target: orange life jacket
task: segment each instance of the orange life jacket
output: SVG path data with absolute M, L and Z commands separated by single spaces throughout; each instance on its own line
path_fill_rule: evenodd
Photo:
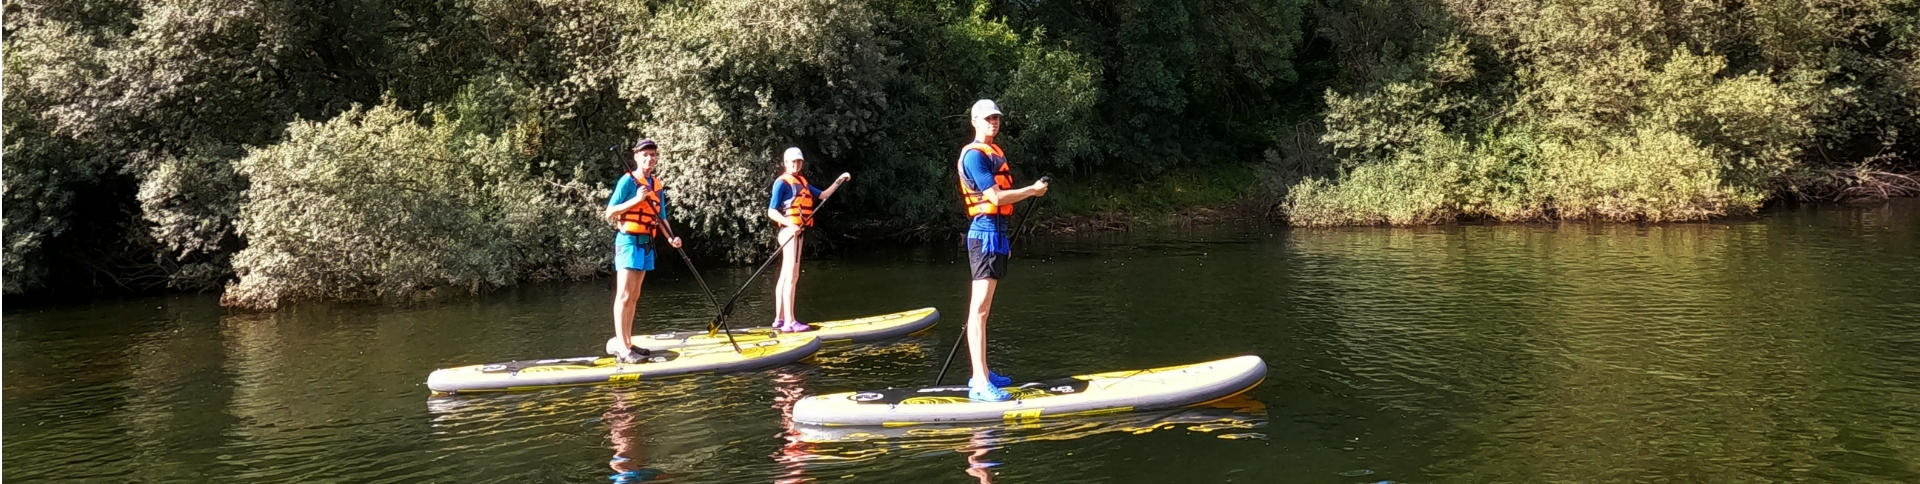
M 995 188 L 1006 190 L 1013 188 L 1010 167 L 1005 158 L 1004 153 L 997 145 L 975 142 L 964 147 L 958 164 L 960 188 L 969 218 L 980 215 L 991 215 L 1010 216 L 1015 212 L 1012 205 L 996 205 L 986 197 L 983 190 L 976 190 L 971 187 L 964 164 L 966 150 L 978 150 L 987 156 L 990 164 L 995 164 L 993 175 Z
M 817 203 L 808 182 L 803 176 L 796 174 L 781 175 L 779 180 L 790 187 L 795 194 L 788 202 L 783 214 L 793 223 L 803 227 L 809 227 L 813 225 L 812 218 Z
M 638 192 L 635 196 L 642 197 L 643 201 L 619 215 L 616 224 L 620 232 L 628 234 L 654 236 L 661 209 L 661 192 L 664 188 L 657 178 L 649 176 L 646 184 L 638 186 Z M 629 177 L 633 176 L 630 172 Z

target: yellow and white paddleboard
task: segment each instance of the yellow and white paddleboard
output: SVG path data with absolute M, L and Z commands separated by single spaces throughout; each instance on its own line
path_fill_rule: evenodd
M 895 313 L 845 320 L 808 323 L 816 329 L 799 333 L 782 333 L 770 327 L 732 329 L 733 341 L 743 344 L 792 335 L 819 337 L 823 344 L 831 344 L 863 342 L 904 336 L 927 329 L 937 322 L 940 314 L 936 309 L 930 307 Z M 632 345 L 652 350 L 714 344 L 728 344 L 728 334 L 718 333 L 710 335 L 705 331 L 686 331 L 645 335 L 636 335 L 631 338 Z
M 998 421 L 1019 422 L 1043 419 L 1184 407 L 1230 397 L 1255 387 L 1265 378 L 1266 366 L 1261 357 L 1249 355 L 1208 362 L 1141 370 L 1088 374 L 1002 388 L 1014 395 L 1014 399 L 1000 402 L 969 401 L 967 386 L 952 386 L 877 390 L 810 396 L 796 401 L 792 414 L 793 421 L 806 424 L 837 426 L 895 426 L 931 423 L 989 422 Z
M 610 356 L 524 360 L 440 369 L 431 373 L 426 383 L 434 394 L 459 394 L 532 390 L 573 386 L 634 382 L 698 374 L 753 370 L 787 364 L 810 356 L 821 347 L 820 339 L 809 336 L 795 336 L 740 343 L 740 352 L 728 344 L 689 346 L 668 350 L 654 350 L 644 362 L 623 365 Z

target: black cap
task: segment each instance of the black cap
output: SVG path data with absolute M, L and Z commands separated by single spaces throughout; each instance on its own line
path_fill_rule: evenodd
M 653 149 L 657 150 L 657 143 L 650 139 L 641 139 L 635 143 L 633 150 L 636 152 L 647 149 Z

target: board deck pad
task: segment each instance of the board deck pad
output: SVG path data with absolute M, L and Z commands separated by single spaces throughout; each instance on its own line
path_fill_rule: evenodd
M 618 362 L 611 356 L 603 357 L 584 357 L 532 360 L 517 360 L 501 363 L 482 365 L 478 371 L 489 373 L 516 373 L 530 368 L 553 367 L 579 367 L 612 366 Z M 653 351 L 640 362 L 634 364 L 641 365 L 652 363 L 663 363 L 679 359 L 679 353 L 670 350 Z
M 854 402 L 864 405 L 907 405 L 969 403 L 969 388 L 965 386 L 944 386 L 915 389 L 888 389 L 855 393 L 851 398 Z M 1040 382 L 1036 382 L 1002 388 L 1018 399 L 1032 399 L 1085 392 L 1090 381 L 1071 378 L 1061 378 Z
M 967 386 L 943 386 L 905 389 L 897 388 L 807 396 L 796 401 L 792 411 L 793 422 L 829 426 L 876 426 L 891 427 L 926 424 L 1008 421 L 1025 422 L 1046 418 L 1076 417 L 1185 407 L 1231 397 L 1256 387 L 1266 376 L 1266 364 L 1259 356 L 1249 355 L 1213 361 L 1155 368 L 1088 374 L 1003 387 L 1014 398 L 997 402 L 969 400 Z
M 427 383 L 429 390 L 437 394 L 457 394 L 535 390 L 561 387 L 634 382 L 697 374 L 755 370 L 794 362 L 816 353 L 821 345 L 820 339 L 810 336 L 794 336 L 741 343 L 738 352 L 729 344 L 687 346 L 672 350 L 655 350 L 643 361 L 636 363 L 621 363 L 612 356 L 595 356 L 511 361 L 440 369 L 430 373 Z
M 731 341 L 743 344 L 782 337 L 811 336 L 819 338 L 825 344 L 857 343 L 905 336 L 927 329 L 938 321 L 939 312 L 934 308 L 929 307 L 906 311 L 844 320 L 809 322 L 816 329 L 794 333 L 781 332 L 769 326 L 749 328 L 732 328 L 727 331 L 710 334 L 704 330 L 683 331 L 636 335 L 629 340 L 632 345 L 653 350 L 676 348 L 686 346 L 730 343 L 728 335 L 732 335 Z

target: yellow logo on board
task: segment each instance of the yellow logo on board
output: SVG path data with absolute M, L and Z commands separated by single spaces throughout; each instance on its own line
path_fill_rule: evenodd
M 1022 423 L 1035 422 L 1039 420 L 1043 409 L 1036 408 L 1034 409 L 1008 411 L 1003 414 L 1003 420 L 1012 423 Z
M 626 374 L 617 374 L 609 376 L 608 381 L 611 382 L 632 382 L 640 380 L 641 374 L 639 373 L 628 373 Z

